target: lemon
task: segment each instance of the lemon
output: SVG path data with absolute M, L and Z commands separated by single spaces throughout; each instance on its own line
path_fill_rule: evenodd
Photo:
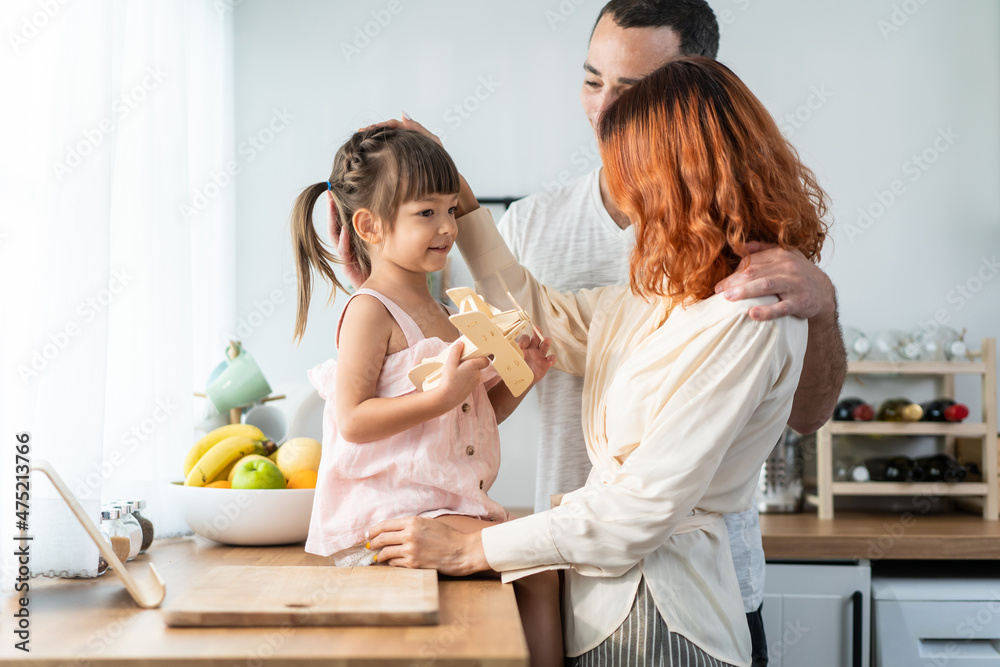
M 286 479 L 290 479 L 294 474 L 304 470 L 318 471 L 320 462 L 322 445 L 313 438 L 299 437 L 288 440 L 283 444 L 271 455 L 271 459 L 282 472 Z

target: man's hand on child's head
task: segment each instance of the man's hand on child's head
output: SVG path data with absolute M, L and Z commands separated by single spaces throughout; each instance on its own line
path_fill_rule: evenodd
M 361 128 L 357 131 L 365 131 L 380 128 L 403 129 L 415 131 L 426 136 L 443 147 L 441 139 L 435 134 L 403 112 L 401 119 L 390 119 L 372 124 Z
M 537 335 L 529 336 L 525 334 L 518 338 L 517 342 L 534 376 L 533 384 L 539 382 L 555 363 L 555 356 L 547 356 L 552 343 L 550 338 L 539 339 Z

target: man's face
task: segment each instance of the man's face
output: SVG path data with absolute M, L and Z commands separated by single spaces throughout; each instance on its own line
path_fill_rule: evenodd
M 637 81 L 680 54 L 680 40 L 676 32 L 668 27 L 644 28 L 620 28 L 609 15 L 604 15 L 596 27 L 590 42 L 586 61 L 584 65 L 585 76 L 581 92 L 581 102 L 592 128 L 596 131 L 600 115 L 606 106 L 615 100 L 625 90 Z

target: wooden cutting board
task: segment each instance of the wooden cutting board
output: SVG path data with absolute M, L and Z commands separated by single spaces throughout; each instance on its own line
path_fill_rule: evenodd
M 189 587 L 161 609 L 166 624 L 172 626 L 378 626 L 434 625 L 438 623 L 439 598 L 436 571 L 374 566 L 358 567 L 308 566 L 221 566 L 202 574 Z

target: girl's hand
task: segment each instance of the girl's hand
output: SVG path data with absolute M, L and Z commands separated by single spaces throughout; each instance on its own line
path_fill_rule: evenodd
M 490 569 L 482 544 L 480 532 L 462 533 L 441 521 L 413 516 L 385 521 L 371 529 L 367 547 L 373 551 L 381 549 L 376 556 L 378 563 L 387 562 L 390 566 L 423 569 L 435 569 L 444 574 L 455 576 L 463 576 Z
M 465 401 L 482 380 L 480 372 L 490 364 L 489 360 L 486 356 L 460 361 L 464 350 L 464 345 L 461 341 L 451 346 L 442 371 L 442 378 L 437 387 L 431 391 L 439 392 L 440 401 L 451 409 Z
M 541 380 L 555 363 L 555 356 L 547 356 L 551 345 L 551 338 L 539 339 L 537 335 L 522 335 L 517 342 L 524 355 L 526 361 L 534 376 L 533 385 Z

